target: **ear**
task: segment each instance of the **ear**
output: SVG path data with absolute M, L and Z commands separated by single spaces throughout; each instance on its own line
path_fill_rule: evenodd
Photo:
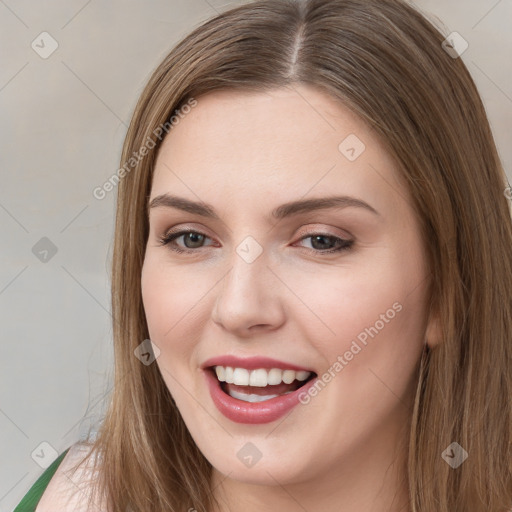
M 427 327 L 425 333 L 425 342 L 429 349 L 433 349 L 442 342 L 442 331 L 440 319 L 439 314 L 432 312 L 428 321 Z

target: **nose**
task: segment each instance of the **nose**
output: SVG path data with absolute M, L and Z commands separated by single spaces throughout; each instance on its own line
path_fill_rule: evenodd
M 274 330 L 280 327 L 285 321 L 285 313 L 282 301 L 281 293 L 283 285 L 269 265 L 264 251 L 256 260 L 249 263 L 241 257 L 238 253 L 234 252 L 230 269 L 216 288 L 217 294 L 212 312 L 212 320 L 223 329 L 241 338 L 248 337 L 266 330 Z

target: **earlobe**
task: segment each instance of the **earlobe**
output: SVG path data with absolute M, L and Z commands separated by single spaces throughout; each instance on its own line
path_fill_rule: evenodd
M 431 318 L 429 319 L 425 334 L 425 343 L 428 348 L 431 349 L 435 348 L 437 345 L 441 343 L 442 337 L 442 332 L 441 323 L 438 315 L 431 315 Z

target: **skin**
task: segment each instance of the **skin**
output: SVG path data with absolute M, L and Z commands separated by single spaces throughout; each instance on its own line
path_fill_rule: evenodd
M 143 299 L 151 339 L 161 352 L 156 362 L 196 444 L 213 466 L 212 487 L 220 505 L 218 512 L 275 510 L 339 511 L 376 512 L 409 510 L 405 469 L 406 444 L 419 362 L 426 341 L 435 343 L 434 329 L 426 315 L 429 272 L 418 223 L 410 197 L 398 178 L 395 164 L 370 128 L 336 100 L 311 86 L 298 85 L 265 93 L 218 91 L 197 98 L 198 104 L 174 127 L 162 144 L 155 167 L 150 200 L 164 192 L 213 205 L 221 220 L 215 220 L 163 206 L 150 210 L 150 230 L 141 279 Z M 234 423 L 223 416 L 213 404 L 199 367 L 207 358 L 227 354 L 242 356 L 264 355 L 313 369 L 321 376 L 366 328 L 373 325 L 397 302 L 402 308 L 307 405 L 298 405 L 285 417 L 269 424 L 249 425 Z M 322 209 L 273 222 L 269 215 L 274 208 L 291 200 L 349 194 L 370 204 L 380 215 L 358 207 Z M 202 244 L 182 235 L 173 244 L 196 253 L 177 253 L 157 241 L 171 228 L 192 228 L 208 236 Z M 250 234 L 264 250 L 256 260 L 249 264 L 235 252 L 238 245 Z M 350 134 L 355 134 L 367 147 L 357 159 L 351 162 L 337 147 Z M 307 237 L 318 233 L 355 241 L 352 247 L 339 253 L 321 254 L 337 244 L 331 237 L 319 244 Z M 253 467 L 245 467 L 236 454 L 249 441 L 263 454 Z

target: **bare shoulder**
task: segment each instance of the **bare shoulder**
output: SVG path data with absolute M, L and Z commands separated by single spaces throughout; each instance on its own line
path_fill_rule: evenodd
M 48 485 L 37 506 L 35 512 L 52 512 L 65 510 L 67 512 L 107 512 L 102 503 L 96 502 L 99 500 L 93 500 L 90 507 L 88 507 L 89 496 L 91 495 L 91 484 L 94 478 L 92 457 L 81 465 L 74 471 L 75 466 L 84 459 L 87 454 L 91 451 L 91 445 L 86 443 L 76 443 L 70 447 L 68 452 L 60 464 Z

